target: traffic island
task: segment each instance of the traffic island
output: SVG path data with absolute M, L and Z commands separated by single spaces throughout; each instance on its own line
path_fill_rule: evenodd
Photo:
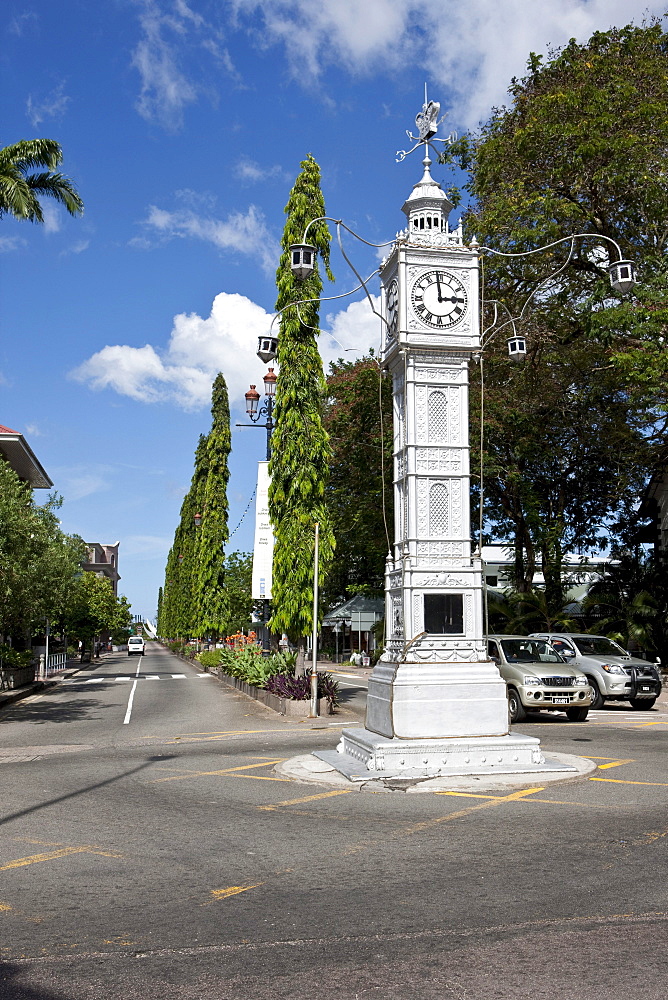
M 546 769 L 539 774 L 523 772 L 505 773 L 494 772 L 492 764 L 486 773 L 472 774 L 468 773 L 432 775 L 366 771 L 363 767 L 349 774 L 344 772 L 329 759 L 337 751 L 318 751 L 312 754 L 301 755 L 277 764 L 273 769 L 279 776 L 303 783 L 313 783 L 353 791 L 392 791 L 441 793 L 450 791 L 465 794 L 479 794 L 516 791 L 522 788 L 541 787 L 549 783 L 577 780 L 593 772 L 597 766 L 594 761 L 568 754 L 554 753 L 544 754 Z

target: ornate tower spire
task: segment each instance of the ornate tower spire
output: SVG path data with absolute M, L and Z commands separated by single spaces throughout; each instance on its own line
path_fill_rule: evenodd
M 414 242 L 413 237 L 420 237 L 427 234 L 448 232 L 448 216 L 454 207 L 442 189 L 440 184 L 433 179 L 430 172 L 431 160 L 425 143 L 425 156 L 423 160 L 424 172 L 420 181 L 415 184 L 411 193 L 402 208 L 408 219 L 408 242 Z

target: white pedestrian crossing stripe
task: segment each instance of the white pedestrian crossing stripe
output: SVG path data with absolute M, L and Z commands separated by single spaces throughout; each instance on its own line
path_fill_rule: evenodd
M 126 683 L 135 680 L 140 680 L 158 681 L 166 679 L 174 679 L 178 680 L 185 679 L 196 679 L 200 677 L 211 677 L 211 674 L 199 674 L 187 675 L 182 673 L 172 674 L 164 674 L 115 675 L 94 675 L 90 677 L 72 678 L 64 679 L 62 683 L 71 685 L 82 684 L 119 683 Z

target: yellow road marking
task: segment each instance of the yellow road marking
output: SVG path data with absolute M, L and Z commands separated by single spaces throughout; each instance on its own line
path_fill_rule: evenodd
M 217 776 L 229 774 L 236 772 L 272 765 L 285 760 L 285 758 L 280 758 L 273 760 L 268 760 L 257 763 L 231 768 L 208 771 L 193 771 L 185 774 L 177 775 L 159 779 L 155 779 L 148 783 L 158 783 L 170 781 L 183 780 L 189 778 L 204 776 Z
M 284 782 L 292 783 L 292 779 L 287 778 L 285 779 L 269 776 L 263 776 L 247 774 L 237 774 L 231 776 L 236 777 L 249 779 L 256 780 L 263 780 L 280 782 Z
M 0 871 L 26 866 L 33 864 L 56 859 L 74 854 L 83 853 L 90 853 L 105 857 L 120 858 L 124 856 L 117 853 L 107 852 L 95 847 L 87 846 L 80 847 L 67 847 L 59 850 L 17 859 L 6 864 L 0 866 Z
M 211 890 L 212 899 L 200 905 L 210 905 L 210 903 L 236 895 L 260 886 L 264 884 L 264 882 L 253 884 L 249 884 L 241 886 L 231 886 L 224 889 L 215 890 Z
M 594 804 L 577 802 L 565 800 L 556 800 L 537 798 L 523 798 L 517 801 L 525 801 L 531 803 L 570 805 L 581 807 L 586 807 L 604 809 L 608 809 L 613 807 Z M 433 793 L 440 795 L 448 795 L 461 797 L 485 799 L 490 800 L 501 800 L 505 801 L 507 797 L 503 797 L 471 793 L 451 791 Z
M 629 784 L 636 785 L 641 785 L 661 787 L 668 787 L 668 783 L 667 783 L 636 781 L 617 779 L 612 779 L 592 777 L 588 780 L 594 781 Z
M 262 810 L 269 811 L 284 807 L 322 799 L 344 794 L 349 794 L 353 789 L 340 789 L 312 795 L 290 800 L 283 801 L 272 805 L 261 806 L 257 807 Z
M 607 763 L 597 765 L 599 770 L 612 768 L 630 763 L 635 761 L 635 759 L 623 759 L 600 757 L 590 755 L 582 754 L 582 757 L 595 761 L 607 761 Z
M 285 732 L 284 727 L 283 729 L 271 730 L 260 729 L 254 730 L 242 730 L 222 731 L 206 733 L 198 733 L 182 734 L 172 738 L 171 742 L 178 741 L 178 742 L 187 741 L 203 741 L 220 739 L 226 736 L 253 734 L 272 734 Z M 144 739 L 155 739 L 155 736 L 145 736 Z M 170 745 L 170 741 L 166 741 L 166 745 Z
M 385 843 L 389 840 L 394 840 L 404 836 L 409 836 L 446 822 L 465 817 L 479 810 L 498 806 L 507 802 L 520 800 L 529 795 L 544 791 L 544 787 L 537 787 L 517 791 L 505 796 L 497 798 L 490 798 L 477 804 L 434 819 L 428 820 L 386 835 L 382 840 L 372 841 L 356 845 L 352 845 L 342 852 L 344 856 L 354 854 L 374 846 Z M 434 794 L 449 794 L 446 792 L 438 792 Z
M 12 908 L 9 904 L 5 904 L 1 902 L 0 903 L 0 912 L 6 912 L 12 910 Z

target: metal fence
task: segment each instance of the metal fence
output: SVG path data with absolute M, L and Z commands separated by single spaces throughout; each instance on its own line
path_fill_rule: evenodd
M 65 670 L 67 662 L 67 655 L 65 652 L 50 654 L 47 662 L 45 676 L 49 676 L 58 672 Z

